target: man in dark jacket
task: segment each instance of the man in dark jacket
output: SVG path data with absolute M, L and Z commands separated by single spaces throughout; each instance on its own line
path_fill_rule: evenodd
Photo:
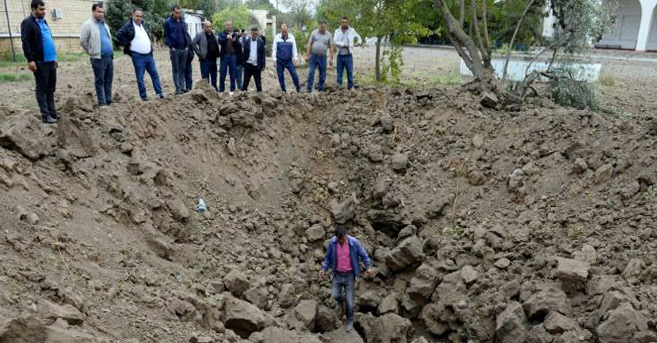
M 225 30 L 218 35 L 218 42 L 221 48 L 220 55 L 220 79 L 219 92 L 225 92 L 225 79 L 228 71 L 230 75 L 230 93 L 234 92 L 236 88 L 236 77 L 237 71 L 238 55 L 241 51 L 241 45 L 237 35 L 233 33 L 232 21 L 226 21 L 225 26 Z
M 218 90 L 217 85 L 217 59 L 219 56 L 219 46 L 215 37 L 212 31 L 212 23 L 209 21 L 204 21 L 204 28 L 203 32 L 199 32 L 192 42 L 193 49 L 199 58 L 202 79 L 208 80 L 215 89 Z
M 28 69 L 34 73 L 36 84 L 36 97 L 40 108 L 42 123 L 55 124 L 58 118 L 54 98 L 54 94 L 56 87 L 56 72 L 58 67 L 57 60 L 56 48 L 52 34 L 49 26 L 45 19 L 46 9 L 43 0 L 33 0 L 31 3 L 31 9 L 32 13 L 29 17 L 25 18 L 21 24 L 21 36 L 23 51 L 28 63 Z
M 194 59 L 194 51 L 192 45 L 192 39 L 188 31 L 188 24 L 186 24 L 186 30 L 185 32 L 187 40 L 189 44 L 187 49 L 188 53 L 187 62 L 186 60 L 185 76 L 186 92 L 188 92 L 192 89 L 193 83 L 193 70 L 192 63 Z
M 154 89 L 158 98 L 164 98 L 155 61 L 153 57 L 152 40 L 149 29 L 142 20 L 143 14 L 141 8 L 135 8 L 132 13 L 132 20 L 127 23 L 118 31 L 117 36 L 120 46 L 124 46 L 124 54 L 131 56 L 136 75 L 140 97 L 144 101 L 148 101 L 146 89 L 143 78 L 146 71 L 151 77 Z
M 187 39 L 185 23 L 182 17 L 182 11 L 180 5 L 175 4 L 172 9 L 172 15 L 165 21 L 164 26 L 165 44 L 169 47 L 170 57 L 172 65 L 173 80 L 176 88 L 176 94 L 181 94 L 186 91 L 185 80 L 185 71 L 187 63 L 188 53 L 189 52 L 188 47 L 190 43 Z
M 259 39 L 259 30 L 255 26 L 251 31 L 251 36 L 245 40 L 243 55 L 241 63 L 244 69 L 244 78 L 243 91 L 247 91 L 251 77 L 253 76 L 255 80 L 257 92 L 262 92 L 261 77 L 261 73 L 265 66 L 266 61 L 265 42 Z

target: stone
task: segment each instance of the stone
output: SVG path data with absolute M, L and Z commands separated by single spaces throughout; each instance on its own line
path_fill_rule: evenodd
M 432 266 L 426 263 L 424 263 L 417 268 L 415 275 L 411 280 L 407 292 L 416 302 L 423 303 L 430 298 L 436 287 L 438 279 L 438 274 Z
M 263 330 L 265 323 L 265 318 L 262 312 L 254 305 L 242 300 L 229 296 L 226 300 L 224 307 L 225 328 L 234 331 L 236 334 L 245 339 L 249 337 L 253 332 Z
M 505 258 L 501 258 L 494 263 L 495 267 L 499 268 L 500 269 L 505 269 L 510 266 L 511 262 L 509 259 Z
M 476 134 L 472 139 L 472 144 L 475 148 L 479 149 L 483 147 L 484 143 L 484 137 L 480 134 Z
M 596 185 L 599 184 L 609 181 L 613 175 L 614 171 L 614 168 L 612 164 L 605 164 L 596 169 L 596 170 L 593 177 L 593 180 Z
M 414 225 L 409 225 L 405 227 L 398 233 L 397 241 L 401 241 L 406 238 L 412 236 L 416 235 L 417 231 L 417 227 Z
M 528 300 L 523 303 L 523 307 L 529 319 L 540 319 L 545 317 L 551 311 L 555 311 L 567 315 L 570 313 L 570 308 L 567 304 L 567 295 L 563 290 L 553 285 L 544 285 L 539 291 L 530 296 Z
M 552 343 L 554 338 L 546 330 L 543 324 L 541 324 L 532 327 L 529 332 L 527 336 L 527 343 Z
M 449 307 L 453 307 L 468 301 L 467 293 L 467 287 L 462 278 L 459 270 L 446 275 L 445 275 L 432 296 L 432 302 L 438 302 Z
M 373 199 L 378 200 L 382 200 L 389 191 L 392 184 L 392 182 L 389 178 L 382 177 L 378 179 L 377 180 L 374 185 L 371 192 L 372 196 Z
M 400 242 L 389 254 L 386 258 L 386 265 L 388 265 L 392 271 L 399 271 L 404 269 L 421 261 L 424 256 L 422 247 L 422 243 L 417 236 L 411 236 Z
M 314 300 L 301 300 L 294 310 L 294 315 L 295 317 L 301 325 L 301 327 L 297 327 L 297 329 L 302 330 L 302 329 L 311 330 L 314 328 L 317 311 L 317 302 Z
M 374 329 L 375 329 L 373 337 L 367 336 L 368 342 L 391 343 L 406 343 L 412 326 L 410 320 L 393 313 L 388 313 L 377 318 L 375 322 Z
M 604 320 L 596 329 L 597 335 L 600 343 L 627 343 L 629 337 L 633 337 L 636 333 L 648 329 L 647 320 L 643 314 L 635 310 L 631 304 L 626 302 L 621 305 L 617 308 L 611 311 L 605 315 Z
M 328 332 L 332 331 L 337 328 L 339 320 L 335 311 L 325 306 L 318 306 L 315 322 L 315 329 L 319 332 Z
M 569 318 L 557 312 L 553 311 L 547 315 L 545 319 L 544 326 L 547 332 L 551 334 L 560 334 L 564 332 L 569 331 L 575 330 L 579 328 L 576 320 Z
M 415 339 L 410 343 L 430 343 L 427 339 L 423 337 L 420 337 Z
M 577 158 L 574 163 L 573 170 L 575 173 L 580 174 L 588 170 L 588 165 L 586 161 L 583 158 L 579 157 L 581 158 Z
M 340 203 L 334 200 L 331 204 L 331 211 L 334 219 L 337 224 L 346 224 L 347 222 L 355 217 L 356 205 L 354 199 L 350 198 Z
M 633 342 L 638 343 L 653 343 L 657 342 L 657 333 L 654 332 L 649 330 L 643 330 L 645 331 L 637 332 L 634 336 Z
M 99 343 L 94 337 L 90 335 L 76 330 L 68 327 L 68 325 L 64 322 L 60 322 L 52 325 L 46 328 L 46 338 L 42 343 Z
M 234 269 L 229 273 L 225 276 L 223 281 L 226 289 L 235 296 L 238 297 L 242 296 L 244 292 L 250 288 L 250 284 L 245 274 L 237 269 Z
M 579 330 L 565 332 L 558 338 L 554 340 L 554 343 L 593 343 L 593 335 L 590 331 L 582 329 L 577 329 Z
M 588 278 L 590 265 L 587 262 L 573 259 L 557 258 L 558 262 L 556 276 L 562 281 L 564 290 L 569 293 L 574 292 L 583 288 Z
M 17 318 L 6 321 L 0 320 L 0 342 L 5 343 L 25 343 L 44 342 L 46 338 L 46 332 L 45 328 L 39 319 L 33 316 L 26 316 L 28 317 Z
M 179 222 L 186 223 L 189 218 L 190 214 L 188 209 L 184 202 L 179 199 L 175 198 L 171 198 L 166 201 L 167 208 L 170 214 L 173 219 Z
M 449 311 L 444 305 L 435 303 L 430 303 L 423 308 L 421 313 L 420 318 L 429 332 L 436 336 L 440 336 L 447 332 L 450 328 L 448 323 Z
M 381 315 L 388 313 L 396 313 L 396 315 L 399 311 L 399 303 L 397 297 L 398 297 L 396 293 L 391 293 L 384 297 L 384 298 L 378 308 L 378 313 Z
M 527 320 L 521 304 L 517 302 L 509 302 L 506 307 L 505 310 L 496 317 L 496 323 L 495 336 L 498 341 L 506 343 L 525 343 L 528 335 Z
M 342 343 L 365 343 L 362 337 L 354 330 L 348 332 L 342 327 L 328 333 L 323 334 L 320 338 L 324 343 L 333 343 L 337 342 Z
M 263 287 L 252 287 L 244 293 L 244 299 L 248 301 L 256 306 L 260 308 L 264 308 L 266 306 L 268 293 L 267 288 Z
M 196 313 L 196 309 L 194 305 L 189 302 L 180 299 L 176 299 L 170 303 L 169 306 L 173 313 L 180 319 L 185 321 L 193 319 Z
M 71 305 L 67 304 L 65 305 L 59 305 L 44 299 L 40 299 L 37 307 L 38 317 L 42 318 L 50 324 L 54 323 L 58 319 L 62 319 L 71 325 L 82 325 L 84 322 L 83 314 L 77 309 Z
M 391 165 L 393 170 L 397 172 L 405 172 L 408 167 L 409 160 L 407 155 L 400 153 L 393 155 L 391 159 Z
M 483 92 L 480 98 L 479 103 L 484 107 L 490 108 L 494 108 L 498 106 L 499 102 L 500 102 L 498 97 L 493 92 L 487 91 Z
M 622 273 L 622 277 L 629 282 L 636 281 L 641 275 L 642 271 L 645 266 L 642 260 L 637 258 L 631 259 L 626 267 Z
M 316 241 L 323 240 L 324 237 L 326 233 L 324 227 L 318 224 L 315 224 L 305 231 L 306 235 L 306 236 L 310 242 L 314 242 Z
M 392 132 L 394 129 L 394 119 L 390 115 L 386 113 L 380 117 L 380 122 L 381 126 L 385 132 Z
M 208 336 L 200 335 L 197 334 L 192 336 L 189 341 L 191 343 L 215 343 L 215 341 L 212 337 Z
M 465 283 L 469 285 L 473 283 L 477 280 L 479 275 L 477 271 L 470 265 L 465 265 L 461 270 L 461 274 L 460 272 L 461 277 Z
M 588 244 L 585 244 L 580 251 L 574 253 L 574 258 L 577 260 L 583 261 L 592 264 L 596 263 L 597 259 L 597 253 L 594 247 Z
M 620 193 L 622 198 L 625 200 L 630 199 L 635 195 L 641 190 L 641 186 L 638 180 L 632 180 L 627 184 L 623 187 Z
M 284 308 L 288 308 L 294 306 L 297 300 L 295 293 L 294 286 L 289 283 L 282 285 L 278 297 L 279 305 Z
M 378 307 L 381 302 L 381 298 L 379 295 L 377 290 L 368 290 L 358 295 L 357 300 L 359 308 L 358 311 L 361 312 L 374 312 Z
M 4 120 L 0 126 L 0 147 L 7 149 L 16 151 L 24 156 L 28 159 L 33 161 L 38 159 L 43 155 L 47 155 L 50 144 L 46 144 L 43 139 L 34 139 L 34 137 L 47 137 L 47 132 L 48 128 L 40 123 L 38 119 L 31 116 L 21 116 L 15 118 L 18 120 Z

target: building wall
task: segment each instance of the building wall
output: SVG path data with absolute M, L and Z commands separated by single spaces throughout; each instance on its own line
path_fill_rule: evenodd
M 616 19 L 615 26 L 607 33 L 603 35 L 602 40 L 596 45 L 599 47 L 603 47 L 629 49 L 635 49 L 636 47 L 642 13 L 641 6 L 638 0 L 619 0 L 618 7 L 616 14 Z

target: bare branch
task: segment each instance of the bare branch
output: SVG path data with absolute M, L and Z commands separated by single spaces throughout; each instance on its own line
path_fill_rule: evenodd
M 483 0 L 485 1 L 482 1 L 482 22 L 484 34 L 484 45 L 486 49 L 488 64 L 490 61 L 490 55 L 491 47 L 490 36 L 488 28 L 488 24 L 487 13 L 488 12 L 487 5 L 487 0 Z
M 508 65 L 511 57 L 511 53 L 518 33 L 522 23 L 528 12 L 531 7 L 536 0 L 531 0 L 525 8 L 517 24 L 509 46 L 509 50 L 508 50 L 503 72 L 502 78 L 501 82 L 503 87 L 505 85 L 508 69 Z
M 464 27 L 465 13 L 465 0 L 460 0 L 460 4 L 459 11 L 460 9 L 459 16 L 459 22 L 462 29 Z
M 486 51 L 484 48 L 484 46 L 479 26 L 479 24 L 476 6 L 476 0 L 471 0 L 470 3 L 471 3 L 472 15 L 472 26 L 474 27 L 475 35 L 479 49 L 481 55 L 483 60 L 486 60 Z

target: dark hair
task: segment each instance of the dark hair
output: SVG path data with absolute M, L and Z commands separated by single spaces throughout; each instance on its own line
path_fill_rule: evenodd
M 256 27 L 254 27 L 250 30 L 253 31 L 251 32 L 258 31 L 260 30 Z
M 348 20 L 349 19 L 348 16 L 344 16 L 343 15 L 342 20 Z
M 245 31 L 245 29 L 241 29 L 241 32 L 244 33 Z
M 96 11 L 96 9 L 100 8 L 104 8 L 104 4 L 102 2 L 100 3 L 94 3 L 92 6 L 92 11 Z
M 179 10 L 181 10 L 181 6 L 178 4 L 174 4 L 172 7 L 172 11 Z
M 33 0 L 31 3 L 31 9 L 34 10 L 41 6 L 45 6 L 45 3 L 41 0 Z
M 327 23 L 326 19 L 321 19 L 320 21 L 319 19 L 319 24 L 326 24 Z
M 339 241 L 345 238 L 346 238 L 347 232 L 346 226 L 338 224 L 335 228 L 335 234 Z
M 138 11 L 143 12 L 141 8 L 139 7 L 134 7 L 132 11 L 133 14 Z

